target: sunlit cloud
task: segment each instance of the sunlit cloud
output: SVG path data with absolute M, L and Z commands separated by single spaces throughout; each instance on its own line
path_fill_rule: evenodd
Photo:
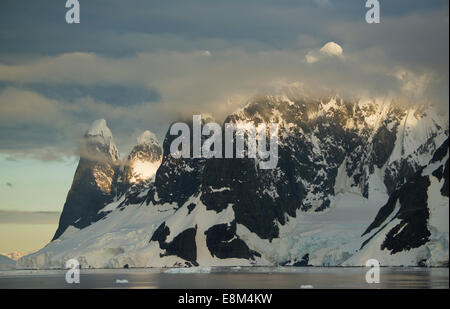
M 312 64 L 327 58 L 337 58 L 342 60 L 344 59 L 343 48 L 338 44 L 334 42 L 327 42 L 323 47 L 318 50 L 313 50 L 308 52 L 305 57 L 307 63 Z

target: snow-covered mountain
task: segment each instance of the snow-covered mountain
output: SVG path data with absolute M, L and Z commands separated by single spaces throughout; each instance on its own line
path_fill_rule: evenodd
M 445 164 L 439 156 L 448 138 L 448 115 L 438 115 L 432 106 L 409 106 L 388 98 L 371 100 L 346 100 L 336 96 L 318 99 L 299 96 L 264 96 L 254 98 L 244 107 L 229 116 L 224 122 L 241 123 L 264 123 L 277 122 L 279 126 L 278 166 L 271 170 L 258 169 L 255 159 L 176 159 L 170 155 L 170 143 L 176 137 L 167 134 L 163 144 L 162 161 L 153 181 L 144 181 L 144 185 L 122 186 L 141 181 L 132 170 L 149 149 L 134 148 L 122 172 L 116 168 L 112 159 L 107 161 L 114 175 L 108 174 L 109 196 L 84 211 L 81 226 L 76 215 L 64 221 L 53 241 L 41 250 L 19 260 L 18 267 L 35 268 L 61 268 L 67 259 L 76 258 L 86 267 L 122 267 L 214 265 L 364 265 L 366 258 L 378 258 L 383 265 L 440 265 L 448 263 L 448 193 L 434 200 L 431 194 L 414 201 L 418 208 L 412 221 L 408 221 L 410 202 L 400 197 L 404 190 L 435 190 L 448 187 L 448 169 L 441 168 L 441 179 L 427 171 L 437 164 Z M 414 179 L 421 173 L 431 181 L 429 187 Z M 82 180 L 77 170 L 72 188 Z M 75 208 L 75 204 L 66 202 L 64 210 Z M 441 216 L 447 211 L 446 222 Z M 426 239 L 424 229 L 430 233 Z M 150 155 L 150 160 L 159 157 Z

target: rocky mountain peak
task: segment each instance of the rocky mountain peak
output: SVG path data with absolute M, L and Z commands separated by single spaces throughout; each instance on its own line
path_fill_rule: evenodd
M 80 143 L 80 160 L 60 218 L 58 229 L 55 234 L 53 239 L 58 239 L 70 225 L 76 228 L 82 228 L 100 219 L 98 211 L 108 203 L 111 202 L 116 193 L 115 180 L 120 167 L 120 157 L 111 132 L 104 119 L 100 119 L 93 122 L 91 126 L 86 132 Z
M 121 181 L 121 187 L 120 191 L 121 193 L 125 191 L 130 187 L 134 185 L 147 182 L 153 178 L 161 163 L 162 157 L 162 148 L 155 134 L 150 131 L 146 130 L 137 138 L 138 144 L 133 148 L 124 165 Z

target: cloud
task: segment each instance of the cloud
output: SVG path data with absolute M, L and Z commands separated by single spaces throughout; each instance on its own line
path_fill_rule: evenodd
M 98 1 L 84 1 L 82 11 L 82 22 L 76 26 L 65 24 L 64 17 L 67 9 L 63 6 L 55 5 L 53 0 L 31 1 L 25 4 L 15 0 L 2 0 L 0 14 L 2 29 L 8 29 L 1 32 L 0 54 L 9 54 L 1 59 L 15 59 L 32 55 L 55 55 L 77 51 L 98 53 L 110 56 L 122 56 L 145 52 L 151 52 L 162 49 L 186 51 L 207 49 L 212 51 L 221 48 L 239 47 L 249 50 L 268 48 L 291 48 L 297 43 L 292 39 L 301 34 L 307 34 L 326 42 L 336 37 L 330 34 L 335 25 L 351 21 L 359 22 L 358 27 L 363 26 L 365 10 L 364 2 L 351 0 L 288 0 L 270 1 L 266 0 L 226 1 L 215 1 L 193 0 L 179 2 L 175 4 L 170 1 L 135 0 L 132 5 L 120 0 Z M 448 6 L 448 0 L 423 1 L 398 0 L 384 2 L 382 6 L 383 19 L 392 16 L 398 17 L 418 13 L 422 13 Z
M 216 50 L 213 56 L 204 56 L 201 51 L 188 52 L 160 51 L 132 56 L 111 58 L 104 55 L 76 53 L 40 58 L 25 64 L 5 65 L 0 70 L 0 80 L 22 86 L 9 86 L 0 91 L 0 136 L 3 142 L 0 146 L 0 152 L 21 155 L 29 153 L 39 158 L 49 159 L 77 154 L 76 142 L 95 119 L 106 118 L 122 154 L 130 150 L 137 136 L 146 129 L 155 132 L 162 140 L 170 122 L 196 112 L 210 112 L 220 121 L 251 96 L 263 92 L 275 91 L 274 84 L 301 82 L 307 90 L 335 91 L 352 95 L 386 95 L 392 93 L 403 94 L 407 89 L 411 89 L 420 84 L 420 93 L 425 94 L 427 88 L 439 79 L 425 79 L 432 71 L 420 78 L 422 70 L 412 67 L 402 67 L 405 72 L 420 72 L 401 74 L 394 70 L 392 64 L 379 54 L 377 49 L 346 52 L 346 61 L 336 61 L 344 58 L 343 50 L 338 44 L 330 42 L 318 49 L 315 56 L 318 60 L 311 59 L 307 62 L 301 61 L 302 50 L 268 50 L 253 52 L 237 49 Z M 99 95 L 56 95 L 48 89 L 69 89 L 73 84 L 80 89 L 113 89 L 115 85 L 125 85 L 126 89 L 155 89 L 160 97 L 155 101 L 136 100 L 131 92 L 129 100 L 126 91 L 121 96 L 124 103 L 112 102 L 99 91 Z M 126 104 L 132 100 L 134 104 Z M 430 93 L 430 100 L 434 99 Z
M 6 182 L 5 185 L 8 187 L 12 188 L 13 186 L 14 185 L 10 182 Z
M 212 54 L 209 50 L 205 50 L 200 53 L 204 56 L 211 56 Z
M 401 89 L 407 94 L 411 95 L 415 97 L 419 97 L 423 95 L 432 81 L 433 79 L 433 74 L 429 72 L 425 72 L 421 74 L 416 74 L 410 71 L 403 68 L 397 68 L 394 73 L 394 76 L 400 81 L 401 85 Z
M 331 1 L 329 0 L 314 0 L 314 1 L 318 6 L 323 7 L 331 7 L 332 5 Z
M 44 211 L 31 212 L 23 211 L 4 210 L 0 210 L 0 224 L 57 224 L 59 220 L 60 212 Z
M 188 3 L 153 2 L 137 0 L 132 7 L 122 1 L 110 0 L 107 11 L 121 14 L 102 14 L 103 9 L 93 1 L 86 3 L 83 10 L 91 13 L 76 27 L 65 25 L 59 16 L 64 16 L 65 10 L 48 1 L 26 4 L 30 7 L 25 13 L 20 2 L 10 1 L 5 10 L 0 10 L 2 24 L 9 30 L 0 32 L 0 124 L 0 153 L 7 153 L 10 159 L 30 156 L 44 160 L 56 160 L 77 154 L 77 142 L 94 119 L 106 118 L 122 154 L 128 151 L 139 134 L 148 128 L 162 139 L 171 121 L 195 112 L 211 112 L 219 121 L 245 102 L 252 94 L 276 92 L 280 85 L 301 84 L 310 91 L 335 91 L 357 96 L 394 94 L 405 95 L 419 103 L 425 98 L 447 107 L 448 97 L 448 1 L 415 2 L 400 0 L 383 4 L 383 22 L 375 27 L 364 22 L 364 6 L 350 1 L 244 1 L 206 2 L 193 0 Z M 320 5 L 328 2 L 333 5 L 332 11 Z
M 315 63 L 322 60 L 326 58 L 333 58 L 344 59 L 343 51 L 342 47 L 338 44 L 334 42 L 327 42 L 323 47 L 318 50 L 313 50 L 308 52 L 305 57 L 306 62 L 310 64 Z

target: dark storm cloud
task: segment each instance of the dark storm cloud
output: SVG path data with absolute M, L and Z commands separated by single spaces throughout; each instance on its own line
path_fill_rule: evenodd
M 290 0 L 273 1 L 265 0 L 221 0 L 155 1 L 141 0 L 129 1 L 111 0 L 81 1 L 81 24 L 69 25 L 65 23 L 65 1 L 45 0 L 38 1 L 4 0 L 0 4 L 0 53 L 24 53 L 55 54 L 74 51 L 97 52 L 110 55 L 119 55 L 160 49 L 169 46 L 180 48 L 201 48 L 218 40 L 218 46 L 243 45 L 243 46 L 288 48 L 296 45 L 295 38 L 301 33 L 312 35 L 319 35 L 327 41 L 328 26 L 336 22 L 349 21 L 363 21 L 366 10 L 363 1 L 346 0 L 348 1 Z M 402 16 L 416 12 L 421 13 L 447 5 L 447 0 L 421 1 L 397 0 L 395 1 L 381 1 L 382 17 Z M 327 2 L 331 5 L 319 5 Z

